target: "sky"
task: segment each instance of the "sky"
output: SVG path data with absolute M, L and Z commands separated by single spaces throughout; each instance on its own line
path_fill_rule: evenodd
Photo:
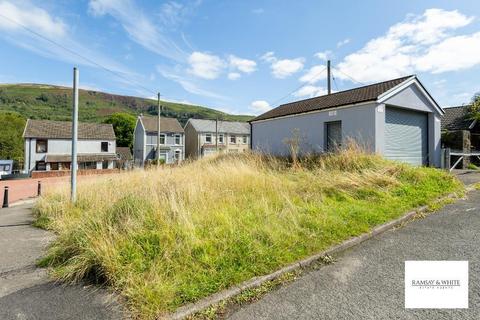
M 415 74 L 442 107 L 466 104 L 480 88 L 480 6 L 479 1 L 309 1 L 305 0 L 291 1 L 228 1 L 206 0 L 171 1 L 109 0 L 68 0 L 46 1 L 22 0 L 0 0 L 0 83 L 42 83 L 71 86 L 73 66 L 79 66 L 81 88 L 144 97 L 155 97 L 159 91 L 166 100 L 201 105 L 236 114 L 260 114 L 283 103 L 326 94 L 326 59 L 332 60 L 333 91 L 340 91 L 363 85 Z

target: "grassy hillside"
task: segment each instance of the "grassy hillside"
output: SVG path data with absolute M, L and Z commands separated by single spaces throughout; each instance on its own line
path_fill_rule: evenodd
M 96 279 L 112 287 L 125 296 L 134 315 L 147 319 L 154 319 L 174 310 L 180 306 L 237 284 L 254 276 L 265 275 L 284 266 L 352 237 L 368 231 L 375 226 L 398 217 L 415 207 L 435 203 L 438 196 L 463 189 L 457 179 L 445 172 L 429 168 L 414 167 L 384 160 L 379 155 L 370 155 L 351 149 L 332 155 L 301 160 L 295 168 L 282 159 L 263 158 L 254 154 L 232 155 L 204 159 L 176 167 L 131 172 L 79 182 L 77 205 L 70 205 L 68 187 L 43 196 L 36 204 L 37 224 L 55 231 L 58 235 L 42 264 L 52 267 L 55 275 L 63 280 Z
M 0 86 L 0 112 L 11 111 L 16 112 L 27 118 L 58 120 L 71 120 L 72 89 L 58 86 L 35 84 L 5 84 Z M 157 102 L 153 100 L 136 97 L 118 95 L 87 90 L 80 90 L 79 105 L 79 115 L 80 121 L 93 122 L 100 122 L 110 115 L 117 112 L 127 112 L 133 114 L 156 114 Z M 214 119 L 218 117 L 225 120 L 246 121 L 252 118 L 251 116 L 231 115 L 206 107 L 162 101 L 163 110 L 161 115 L 177 118 L 183 124 L 190 118 L 201 118 Z

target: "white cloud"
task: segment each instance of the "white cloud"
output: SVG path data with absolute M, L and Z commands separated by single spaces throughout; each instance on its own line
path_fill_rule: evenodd
M 330 50 L 326 50 L 326 51 L 319 52 L 314 55 L 316 57 L 321 60 L 326 61 L 331 57 L 332 53 Z
M 267 101 L 263 100 L 256 100 L 251 103 L 250 110 L 251 110 L 256 114 L 263 113 L 271 109 L 271 107 Z
M 17 3 L 16 5 L 9 1 L 0 1 L 0 13 L 10 19 L 47 37 L 57 38 L 66 36 L 67 32 L 67 26 L 60 18 L 53 17 L 44 9 L 34 6 L 29 3 L 24 3 L 24 7 Z M 0 18 L 0 29 L 4 29 L 13 31 L 21 28 L 19 25 L 6 19 Z
M 293 95 L 297 97 L 309 97 L 309 98 L 323 95 L 327 94 L 327 90 L 325 88 L 317 86 L 307 85 L 306 85 L 294 93 Z
M 414 62 L 416 68 L 421 71 L 428 71 L 435 74 L 450 71 L 455 71 L 463 69 L 467 69 L 475 65 L 480 64 L 480 31 L 471 35 L 466 35 L 447 38 L 441 42 L 430 47 L 424 55 L 417 58 Z
M 95 51 L 75 40 L 75 36 L 67 24 L 59 17 L 55 16 L 41 7 L 35 5 L 29 1 L 0 1 L 0 13 L 8 19 L 0 17 L 0 36 L 11 43 L 22 48 L 33 52 L 41 56 L 56 60 L 67 62 L 73 64 L 88 66 L 98 68 L 98 66 L 90 62 L 93 61 L 117 72 L 133 76 L 134 74 L 122 65 L 114 61 L 107 56 Z M 30 32 L 24 28 L 27 28 L 41 35 L 41 37 Z M 90 61 L 80 57 L 79 55 L 87 57 Z M 58 46 L 50 41 L 60 44 Z M 67 48 L 71 51 L 69 51 L 63 48 Z
M 303 69 L 304 62 L 304 58 L 298 58 L 294 59 L 285 59 L 279 60 L 275 62 L 271 65 L 272 73 L 276 78 L 282 79 L 287 77 Z
M 275 61 L 276 61 L 276 59 L 273 51 L 268 51 L 270 52 L 267 52 L 259 58 L 262 60 L 266 62 L 271 63 Z
M 97 16 L 109 15 L 118 20 L 131 39 L 151 51 L 168 58 L 177 61 L 184 61 L 188 55 L 173 41 L 147 16 L 143 12 L 135 3 L 133 0 L 90 0 L 89 5 L 89 11 L 92 15 Z
M 283 79 L 293 74 L 302 70 L 304 65 L 305 59 L 301 57 L 293 59 L 279 59 L 275 57 L 274 52 L 268 52 L 262 55 L 260 59 L 271 64 L 271 68 L 273 76 L 279 79 Z
M 233 72 L 229 73 L 227 77 L 228 77 L 229 80 L 236 80 L 240 78 L 241 76 L 241 74 L 236 72 Z
M 362 49 L 347 56 L 343 60 L 337 67 L 340 71 L 353 77 L 358 81 L 365 82 L 373 82 L 402 76 L 419 71 L 426 71 L 434 73 L 438 73 L 468 68 L 480 63 L 480 34 L 462 35 L 451 35 L 455 30 L 470 24 L 474 18 L 466 16 L 456 10 L 450 11 L 439 9 L 428 9 L 421 15 L 409 15 L 406 20 L 391 26 L 385 35 L 370 40 Z M 341 79 L 348 79 L 345 75 L 337 72 L 336 76 Z
M 322 65 L 318 65 L 311 67 L 299 80 L 302 82 L 307 82 L 311 84 L 318 82 L 318 81 L 326 79 L 326 66 Z
M 225 100 L 228 100 L 228 98 L 224 96 L 211 91 L 200 88 L 198 84 L 193 80 L 179 74 L 177 70 L 170 70 L 167 67 L 157 66 L 157 71 L 164 77 L 177 83 L 181 85 L 184 90 L 193 94 L 203 96 L 210 98 Z
M 225 61 L 218 57 L 218 56 L 200 52 L 194 52 L 188 57 L 188 62 L 190 65 L 188 72 L 198 77 L 210 80 L 215 79 L 221 74 L 226 65 Z
M 339 48 L 349 43 L 350 43 L 351 39 L 350 41 L 350 38 L 347 38 L 342 40 L 338 42 L 337 43 L 337 48 Z
M 252 60 L 245 59 L 237 57 L 233 55 L 229 55 L 229 62 L 231 67 L 245 73 L 251 73 L 255 71 L 256 69 L 256 62 Z

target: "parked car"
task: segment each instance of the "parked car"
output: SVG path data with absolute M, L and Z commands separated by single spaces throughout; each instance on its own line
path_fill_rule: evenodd
M 0 179 L 1 179 L 3 175 L 8 175 L 12 173 L 13 164 L 13 160 L 0 160 Z

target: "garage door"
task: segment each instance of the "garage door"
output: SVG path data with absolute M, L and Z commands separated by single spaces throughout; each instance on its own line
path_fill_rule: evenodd
M 415 165 L 423 165 L 427 164 L 428 137 L 427 114 L 425 113 L 390 107 L 386 107 L 386 114 L 385 137 L 385 157 L 389 159 L 405 162 Z

